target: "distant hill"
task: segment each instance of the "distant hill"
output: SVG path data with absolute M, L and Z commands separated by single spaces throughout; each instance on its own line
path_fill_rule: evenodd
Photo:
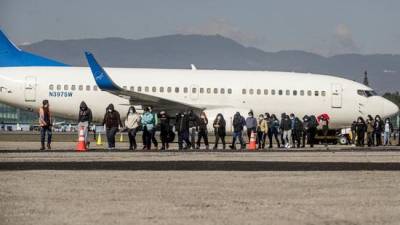
M 115 67 L 177 68 L 190 68 L 190 64 L 195 64 L 198 69 L 256 70 L 293 71 L 337 75 L 361 82 L 364 70 L 368 70 L 370 85 L 381 93 L 398 91 L 400 82 L 400 55 L 379 54 L 371 55 L 348 54 L 325 57 L 315 54 L 302 51 L 291 51 L 267 52 L 251 47 L 246 47 L 230 39 L 217 35 L 213 36 L 191 35 L 170 35 L 165 36 L 135 40 L 116 38 L 69 40 L 47 40 L 20 47 L 22 49 L 58 60 L 76 66 L 87 66 L 83 54 L 84 49 L 92 51 L 104 66 Z

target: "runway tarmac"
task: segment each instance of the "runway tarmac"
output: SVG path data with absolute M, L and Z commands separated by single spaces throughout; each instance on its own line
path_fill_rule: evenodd
M 24 143 L 0 142 L 0 224 L 139 224 L 294 224 L 355 225 L 384 224 L 397 225 L 400 220 L 400 149 L 396 146 L 388 148 L 360 148 L 337 146 L 330 146 L 328 150 L 322 146 L 312 149 L 292 149 L 288 151 L 277 149 L 252 152 L 246 151 L 209 151 L 201 150 L 180 152 L 175 149 L 163 152 L 157 151 L 127 151 L 126 146 L 121 145 L 119 150 L 110 152 L 101 147 L 87 152 L 74 152 L 74 143 L 54 143 L 52 151 L 37 151 L 37 143 Z

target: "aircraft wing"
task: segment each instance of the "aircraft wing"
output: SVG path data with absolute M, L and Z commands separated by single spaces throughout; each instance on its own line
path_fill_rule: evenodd
M 97 61 L 93 55 L 93 54 L 89 52 L 85 52 L 85 55 L 91 70 L 94 78 L 99 89 L 124 98 L 129 98 L 130 102 L 134 105 L 139 105 L 146 106 L 151 105 L 154 109 L 159 110 L 164 110 L 170 112 L 179 112 L 184 110 L 191 109 L 195 111 L 202 111 L 203 109 L 187 104 L 171 100 L 142 93 L 124 89 L 117 85 L 110 77 Z

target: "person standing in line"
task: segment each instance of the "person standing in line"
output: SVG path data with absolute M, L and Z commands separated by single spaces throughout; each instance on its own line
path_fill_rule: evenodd
M 357 121 L 353 121 L 353 123 L 351 125 L 351 136 L 352 134 L 351 141 L 353 146 L 357 145 L 356 144 L 356 140 L 357 132 L 356 134 Z
M 148 107 L 150 113 L 153 115 L 154 121 L 154 125 L 151 131 L 150 132 L 151 137 L 151 141 L 155 147 L 155 149 L 158 149 L 158 142 L 155 136 L 156 134 L 157 126 L 159 122 L 158 119 L 157 112 L 156 114 L 153 110 L 153 107 L 151 106 Z
M 378 146 L 382 145 L 382 133 L 384 128 L 384 124 L 380 116 L 378 115 L 376 115 L 375 118 L 374 126 L 374 130 L 376 141 L 376 146 Z
M 285 115 L 285 116 L 282 120 L 280 125 L 283 132 L 283 139 L 285 142 L 284 147 L 287 148 L 291 148 L 292 146 L 292 135 L 291 124 L 291 120 L 288 115 Z
M 393 132 L 393 125 L 390 120 L 390 118 L 386 118 L 385 120 L 384 129 L 384 144 L 385 146 L 390 145 L 391 145 L 391 140 L 390 140 L 392 132 Z
M 315 116 L 313 115 L 310 116 L 310 121 L 309 132 L 308 134 L 309 138 L 308 143 L 310 144 L 310 148 L 313 148 L 314 146 L 315 138 L 317 130 L 318 124 L 318 122 Z
M 89 148 L 90 143 L 89 140 L 88 131 L 89 133 L 89 128 L 92 122 L 92 112 L 90 108 L 88 107 L 84 101 L 82 101 L 80 105 L 80 109 L 78 115 L 78 134 L 79 136 L 80 129 L 83 128 L 84 130 L 84 137 L 87 148 Z
M 254 118 L 254 114 L 253 111 L 251 111 L 248 113 L 248 117 L 246 119 L 246 126 L 247 130 L 248 142 L 250 142 L 251 134 L 252 132 L 256 133 L 257 125 L 257 120 L 258 119 Z
M 295 118 L 296 118 L 294 114 L 295 113 L 291 113 L 289 117 L 291 121 L 291 129 L 292 133 L 291 138 L 291 143 L 293 144 L 292 147 L 295 147 Z
M 39 118 L 40 132 L 41 142 L 41 146 L 40 150 L 45 150 L 45 142 L 46 132 L 47 134 L 47 149 L 49 150 L 51 149 L 52 131 L 52 118 L 49 106 L 49 102 L 46 98 L 46 100 L 43 100 L 42 105 L 43 106 L 39 108 Z
M 140 129 L 141 117 L 136 111 L 135 107 L 131 106 L 128 110 L 128 112 L 125 121 L 125 126 L 128 130 L 129 146 L 129 150 L 136 150 L 137 146 L 136 139 L 136 135 L 139 129 Z
M 144 139 L 144 141 L 143 146 L 144 144 L 144 150 L 151 150 L 151 145 L 153 132 L 155 129 L 155 118 L 153 113 L 151 112 L 149 107 L 146 107 L 142 116 L 141 120 Z
M 374 121 L 371 115 L 368 115 L 366 123 L 367 140 L 367 144 L 369 148 L 370 147 L 374 145 L 373 137 L 374 125 Z
M 119 112 L 114 109 L 114 105 L 110 103 L 106 110 L 102 124 L 105 125 L 106 129 L 106 133 L 108 144 L 108 149 L 115 149 L 115 136 L 119 129 L 119 127 L 122 127 L 122 123 L 121 121 Z
M 301 144 L 301 141 L 303 130 L 304 129 L 302 121 L 297 117 L 295 119 L 295 123 L 293 132 L 294 134 L 294 138 L 295 142 L 293 142 L 293 146 L 297 145 L 297 148 L 300 148 Z
M 207 150 L 209 149 L 208 134 L 207 126 L 208 124 L 208 119 L 204 111 L 202 113 L 201 111 L 200 117 L 196 123 L 198 127 L 198 129 L 197 127 L 198 133 L 197 144 L 196 149 L 200 149 L 201 139 L 203 138 L 206 149 Z
M 196 137 L 196 132 L 198 132 L 198 126 L 197 121 L 198 123 L 198 116 L 192 111 L 194 110 L 189 110 L 188 112 L 189 124 L 189 128 L 190 140 L 192 144 L 192 148 L 195 149 Z
M 260 114 L 258 118 L 257 131 L 257 141 L 258 149 L 263 149 L 265 146 L 265 139 L 268 131 L 268 127 L 267 122 L 265 119 L 263 114 Z
M 265 113 L 264 115 L 265 121 L 266 119 L 268 129 L 267 130 L 266 137 L 263 139 L 265 140 L 264 145 L 266 145 L 266 140 L 267 140 L 266 138 L 268 137 L 268 140 L 270 144 L 272 139 L 271 133 L 272 121 L 272 119 L 269 113 Z
M 280 143 L 278 137 L 279 132 L 280 128 L 280 124 L 278 119 L 277 118 L 275 114 L 272 114 L 271 117 L 271 132 L 270 139 L 269 148 L 272 148 L 273 146 L 272 137 L 275 137 L 275 140 L 277 144 L 277 147 L 280 148 Z
M 215 151 L 218 147 L 219 141 L 220 139 L 222 141 L 223 149 L 225 150 L 226 145 L 225 141 L 226 131 L 226 123 L 224 118 L 222 114 L 220 112 L 216 117 L 213 123 L 214 130 L 215 134 L 215 144 L 213 148 Z
M 357 138 L 357 146 L 362 147 L 364 146 L 365 142 L 365 138 L 366 124 L 363 118 L 362 117 L 358 117 L 357 122 L 356 128 Z
M 324 138 L 324 144 L 326 148 L 328 146 L 328 142 L 327 138 L 329 130 L 329 118 L 327 114 L 323 114 L 318 117 L 318 120 L 322 126 L 322 130 Z
M 162 144 L 161 150 L 167 150 L 169 147 L 169 140 L 168 136 L 170 133 L 171 128 L 170 125 L 170 120 L 169 116 L 165 111 L 161 111 L 158 118 L 159 118 L 160 122 L 160 136 Z
M 233 123 L 232 121 L 233 128 L 232 143 L 229 147 L 234 150 L 236 150 L 236 140 L 239 139 L 240 145 L 240 149 L 245 149 L 245 145 L 242 134 L 243 130 L 244 127 L 246 123 L 244 118 L 241 116 L 239 112 L 236 112 L 233 118 Z
M 186 149 L 190 149 L 192 144 L 189 139 L 189 119 L 187 113 L 188 112 L 181 112 L 177 114 L 176 118 L 176 122 L 175 127 L 176 125 L 176 130 L 178 133 L 178 140 L 179 150 Z M 183 142 L 187 143 L 185 147 L 183 147 Z
M 309 130 L 310 124 L 310 119 L 308 115 L 305 115 L 303 118 L 303 124 L 302 139 L 302 143 L 301 148 L 305 148 L 306 143 L 308 139 Z

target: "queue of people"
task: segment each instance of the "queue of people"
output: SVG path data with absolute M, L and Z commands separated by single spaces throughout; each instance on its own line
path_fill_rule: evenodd
M 158 142 L 155 134 L 158 127 L 160 131 L 161 150 L 169 149 L 169 145 L 175 138 L 175 131 L 178 136 L 178 150 L 189 149 L 200 149 L 202 141 L 207 151 L 209 148 L 208 129 L 209 119 L 204 111 L 198 116 L 191 110 L 179 112 L 175 116 L 175 123 L 171 125 L 171 116 L 166 112 L 154 113 L 152 107 L 146 107 L 141 116 L 132 105 L 128 110 L 123 124 L 121 120 L 120 113 L 114 109 L 114 104 L 109 104 L 106 110 L 102 124 L 104 125 L 109 149 L 115 149 L 115 136 L 121 129 L 127 132 L 129 140 L 129 150 L 137 150 L 136 134 L 142 130 L 142 141 L 144 150 L 154 149 L 158 149 Z M 268 144 L 268 148 L 273 148 L 274 144 L 279 148 L 304 148 L 307 144 L 312 148 L 314 144 L 318 126 L 322 127 L 323 143 L 328 146 L 329 117 L 326 113 L 317 117 L 313 115 L 305 115 L 301 119 L 293 114 L 282 113 L 279 121 L 275 114 L 264 113 L 255 117 L 253 111 L 249 111 L 246 119 L 237 111 L 233 116 L 232 125 L 233 131 L 230 149 L 237 149 L 237 143 L 240 149 L 245 149 L 247 145 L 242 135 L 246 127 L 247 135 L 247 142 L 251 139 L 252 133 L 256 134 L 256 142 L 259 149 L 264 149 Z M 379 115 L 373 117 L 369 114 L 365 121 L 361 116 L 351 126 L 351 143 L 357 146 L 364 146 L 365 142 L 369 146 L 392 145 L 390 138 L 393 132 L 393 125 L 388 117 L 383 121 Z M 39 110 L 39 121 L 41 128 L 41 150 L 45 150 L 45 139 L 47 133 L 47 149 L 51 149 L 51 133 L 52 120 L 48 100 L 44 100 Z M 86 147 L 90 145 L 88 134 L 93 118 L 91 109 L 82 101 L 80 105 L 78 116 L 78 130 L 83 130 Z M 221 141 L 222 149 L 226 149 L 226 121 L 220 112 L 212 121 L 215 138 L 213 149 L 218 149 Z

